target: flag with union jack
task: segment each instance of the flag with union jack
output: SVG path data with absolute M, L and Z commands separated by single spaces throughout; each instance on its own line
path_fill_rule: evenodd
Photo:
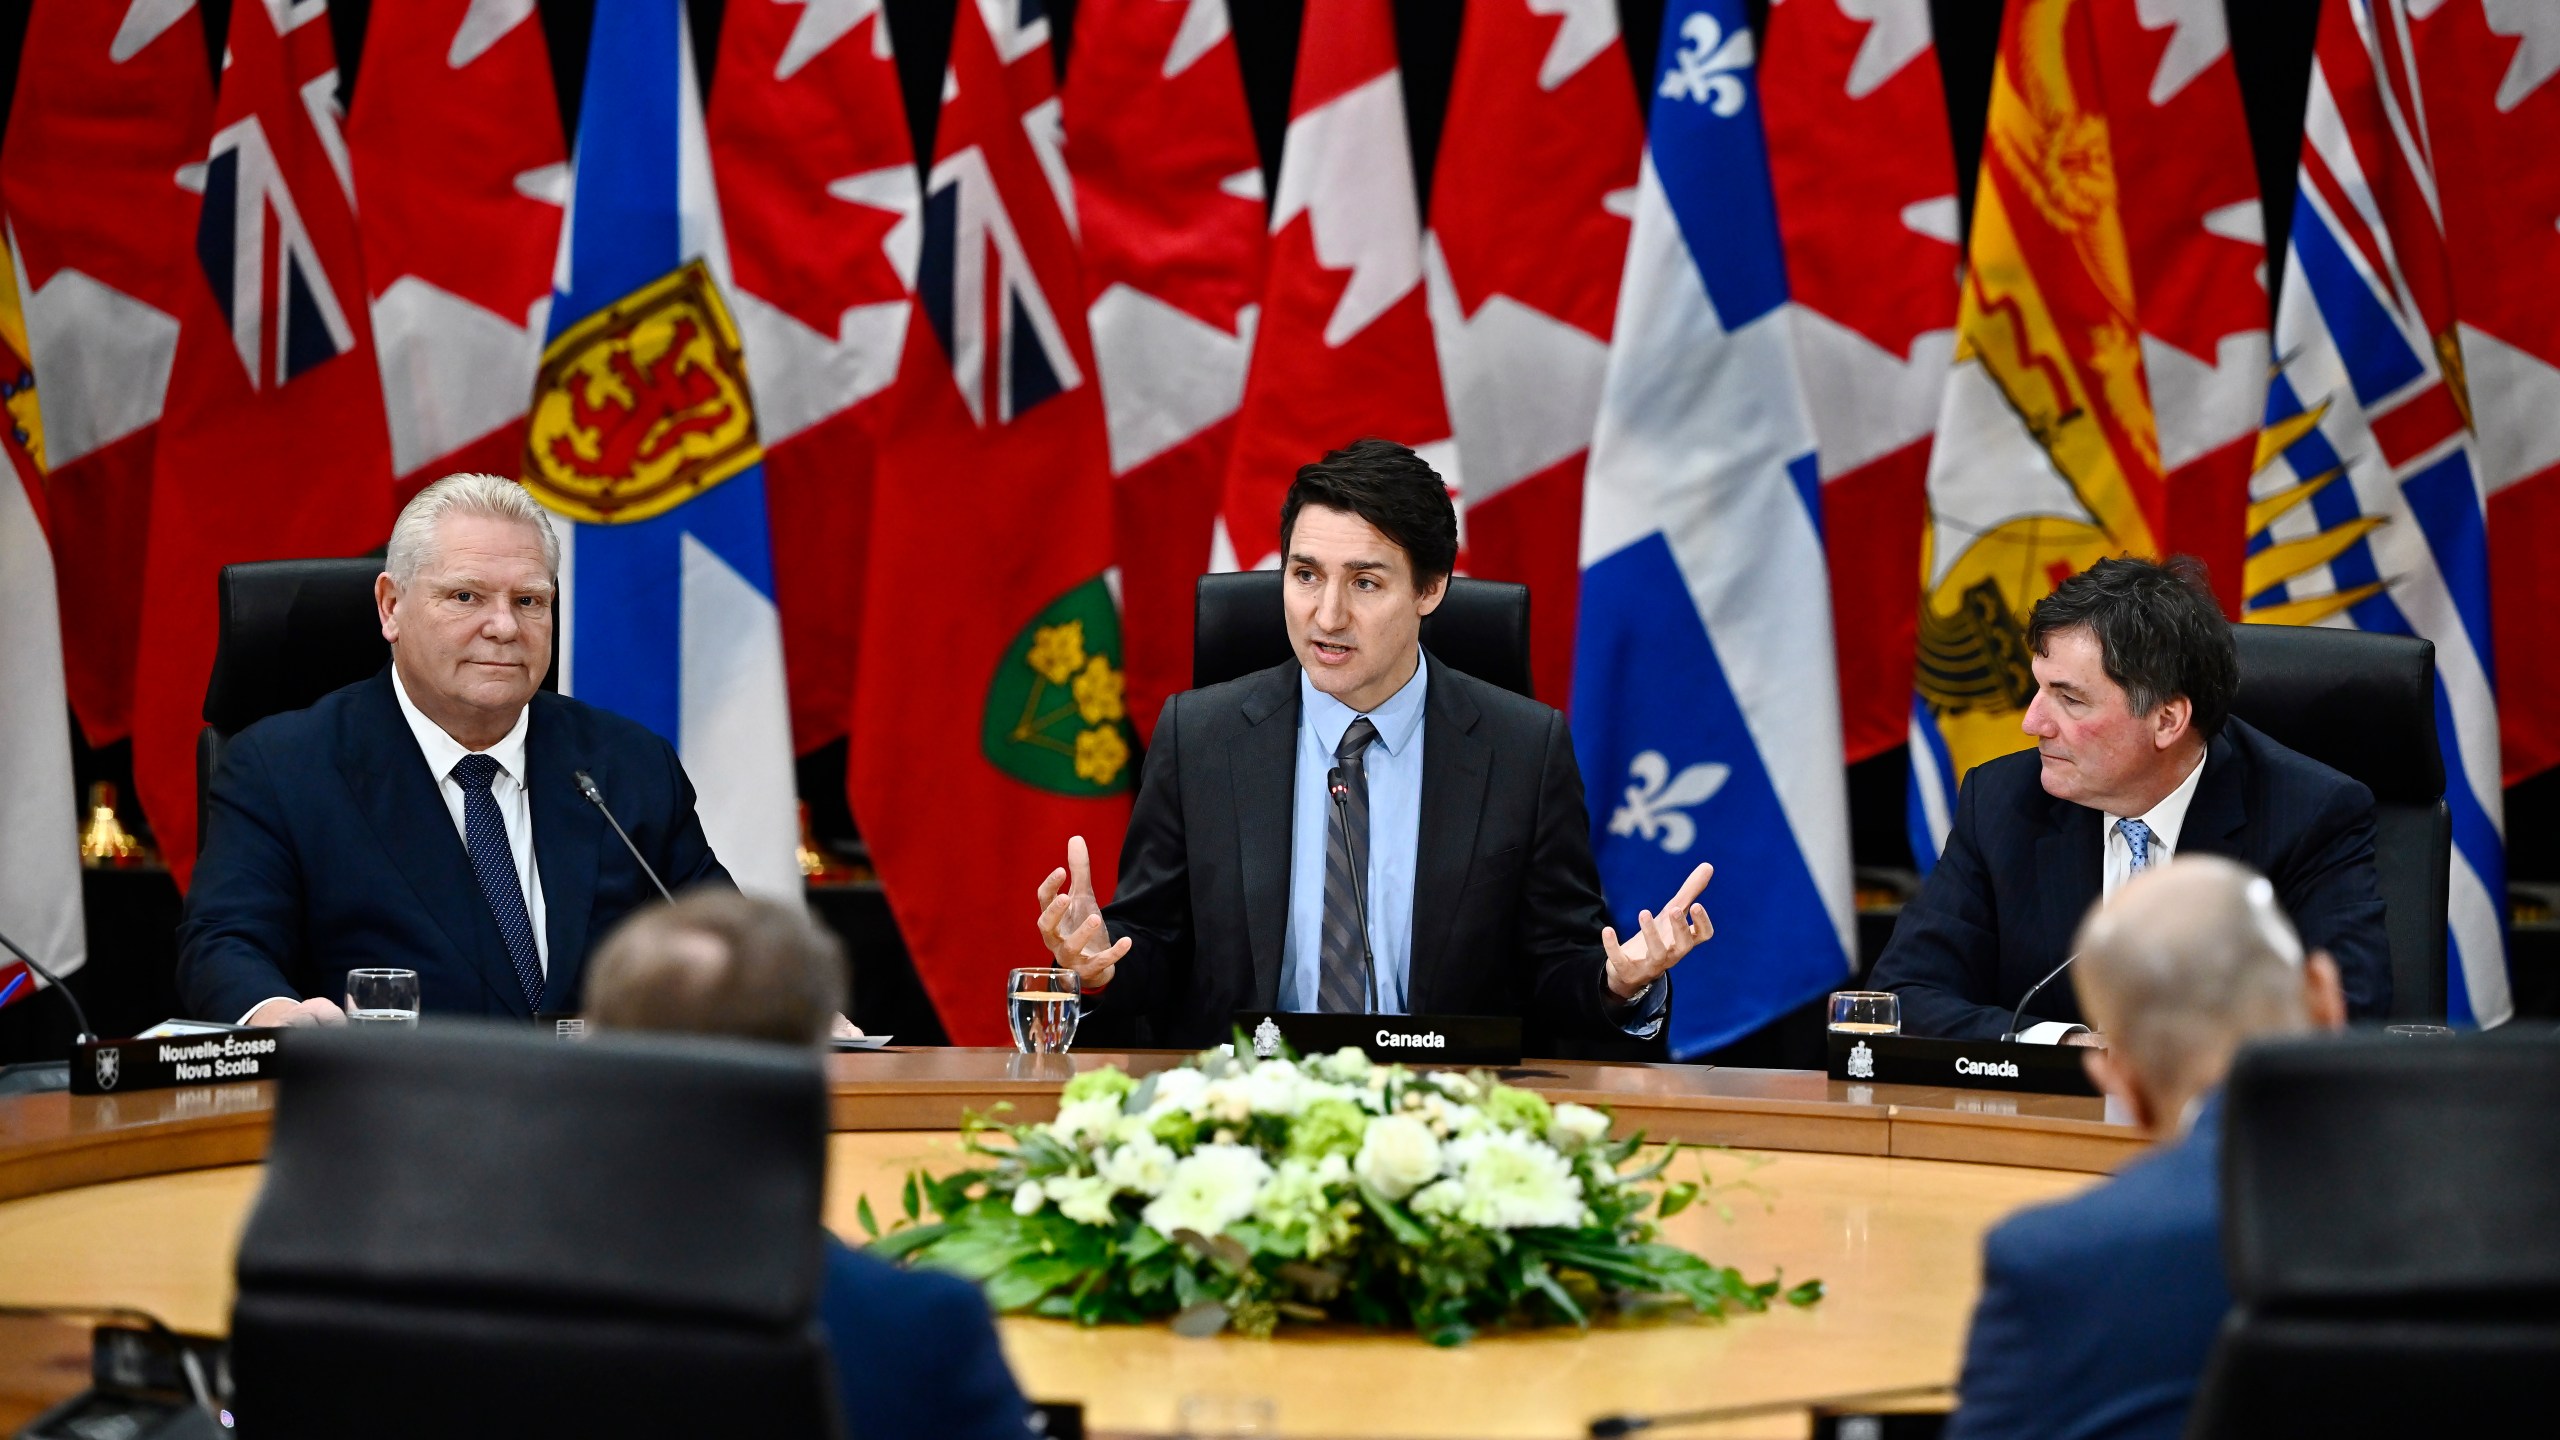
M 2472 431 L 2435 173 L 2420 142 L 2427 119 L 2409 58 L 2409 7 L 2401 0 L 2326 0 L 2320 18 L 2294 212 L 2276 315 L 2277 372 L 2270 386 L 2250 509 L 2252 569 L 2272 582 L 2248 601 L 2250 621 L 2312 623 L 2425 637 L 2436 645 L 2436 713 L 2452 827 L 2448 1009 L 2456 1023 L 2494 1025 L 2509 1017 L 2501 774 L 2483 489 Z

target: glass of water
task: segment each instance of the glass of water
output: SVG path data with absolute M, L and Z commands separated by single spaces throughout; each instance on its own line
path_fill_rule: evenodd
M 349 1022 L 362 1026 L 415 1026 L 419 1015 L 419 976 L 414 970 L 391 968 L 359 968 L 348 971 L 346 1005 Z
M 1828 1028 L 1833 1031 L 1860 1034 L 1899 1034 L 1898 996 L 1892 992 L 1872 991 L 1840 991 L 1830 995 Z
M 1081 979 L 1074 971 L 1062 968 L 1042 967 L 1010 970 L 1007 983 L 1008 1015 L 1017 1051 L 1026 1054 L 1064 1053 L 1070 1050 L 1080 1018 Z

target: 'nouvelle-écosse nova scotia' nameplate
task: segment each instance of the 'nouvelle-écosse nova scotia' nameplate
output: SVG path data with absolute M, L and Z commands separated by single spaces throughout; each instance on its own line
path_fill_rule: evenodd
M 254 1028 L 202 1033 L 85 1042 L 78 1046 L 69 1066 L 70 1092 L 79 1095 L 97 1095 L 207 1084 L 225 1084 L 277 1078 L 283 1045 L 281 1028 Z
M 1234 1020 L 1254 1054 L 1265 1059 L 1280 1054 L 1283 1046 L 1300 1055 L 1331 1052 L 1347 1047 L 1359 1048 L 1374 1061 L 1433 1067 L 1519 1064 L 1523 1054 L 1522 1023 L 1518 1017 L 1365 1014 L 1336 1012 L 1287 1012 L 1254 1010 L 1238 1012 Z

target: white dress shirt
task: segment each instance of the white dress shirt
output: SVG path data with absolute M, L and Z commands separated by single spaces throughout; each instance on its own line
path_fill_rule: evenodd
M 2132 875 L 2132 851 L 2120 825 L 2127 818 L 2139 819 L 2151 832 L 2146 866 L 2153 869 L 2165 864 L 2177 849 L 2185 818 L 2200 783 L 2205 758 L 2200 754 L 2182 782 L 2146 813 L 2135 818 L 2102 812 L 2102 900 L 2110 899 Z M 2053 1044 L 2088 1027 L 2062 1022 L 2045 1021 L 2029 1026 L 2018 1034 L 2023 1042 Z

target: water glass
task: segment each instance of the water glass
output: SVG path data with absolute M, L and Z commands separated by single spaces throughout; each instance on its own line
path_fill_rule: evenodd
M 346 1012 L 351 1025 L 415 1027 L 419 1014 L 419 976 L 414 970 L 391 968 L 358 968 L 347 972 Z
M 1008 1016 L 1017 1051 L 1026 1054 L 1064 1053 L 1070 1050 L 1080 1019 L 1081 979 L 1074 971 L 1053 966 L 1010 970 L 1007 983 Z
M 1833 1031 L 1860 1034 L 1898 1034 L 1900 1029 L 1897 995 L 1892 992 L 1872 991 L 1840 991 L 1830 995 L 1828 1028 Z
M 2401 1039 L 2434 1039 L 2451 1038 L 2456 1032 L 2448 1026 L 2422 1023 L 2387 1024 L 2384 1028 L 2385 1035 Z

